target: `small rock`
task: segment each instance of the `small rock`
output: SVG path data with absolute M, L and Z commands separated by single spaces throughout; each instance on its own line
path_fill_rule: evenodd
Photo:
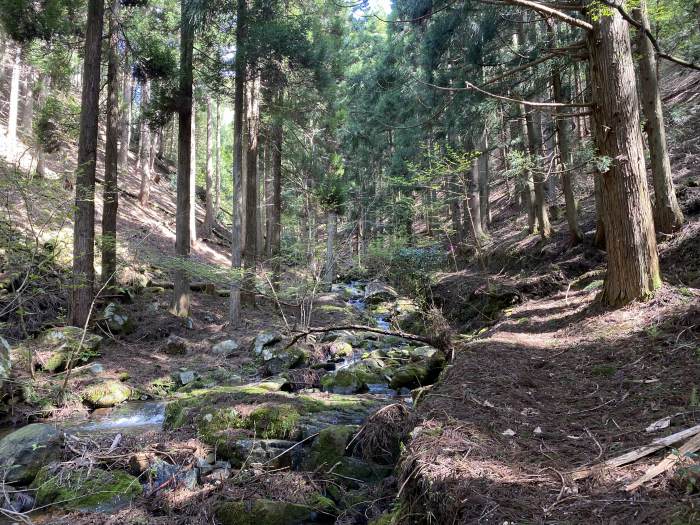
M 162 352 L 169 355 L 183 355 L 187 354 L 189 344 L 187 340 L 178 336 L 174 335 L 170 335 L 162 349 Z
M 538 435 L 543 433 L 543 432 L 540 426 L 539 426 L 535 428 L 533 432 L 534 434 L 538 434 Z
M 183 486 L 189 490 L 193 490 L 197 487 L 198 483 L 198 478 L 196 469 L 189 469 L 182 478 L 182 482 Z
M 185 371 L 179 373 L 179 380 L 182 385 L 186 385 L 195 381 L 196 377 L 196 373 L 193 371 Z
M 231 474 L 230 469 L 226 468 L 217 468 L 212 471 L 208 476 L 209 479 L 213 481 L 223 481 L 229 478 Z
M 115 303 L 109 303 L 102 312 L 102 318 L 109 332 L 116 334 L 126 335 L 131 333 L 136 329 L 132 319 L 123 307 Z
M 233 354 L 239 347 L 238 343 L 234 340 L 230 339 L 218 343 L 212 347 L 212 352 L 218 355 L 223 355 L 221 356 L 227 357 Z
M 139 476 L 149 469 L 151 464 L 151 458 L 148 454 L 144 453 L 136 453 L 130 457 L 128 464 L 130 473 L 135 476 Z
M 511 429 L 508 429 L 501 433 L 505 436 L 511 437 L 516 435 L 516 432 Z

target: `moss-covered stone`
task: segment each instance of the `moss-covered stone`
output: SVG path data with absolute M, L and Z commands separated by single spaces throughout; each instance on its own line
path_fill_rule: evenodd
M 329 352 L 332 356 L 337 357 L 347 357 L 353 355 L 353 348 L 351 344 L 346 341 L 336 340 L 329 345 Z
M 113 380 L 109 380 L 93 384 L 88 386 L 81 391 L 81 397 L 84 402 L 95 408 L 107 408 L 123 402 L 127 400 L 134 395 L 134 390 L 129 386 L 121 382 Z
M 60 370 L 66 367 L 72 355 L 74 363 L 85 362 L 98 355 L 98 350 L 102 340 L 100 336 L 87 332 L 83 340 L 83 331 L 80 327 L 70 327 L 53 328 L 42 333 L 37 340 L 39 347 L 36 353 L 39 363 L 43 369 L 52 372 Z
M 35 423 L 21 428 L 9 434 L 0 440 L 0 466 L 3 472 L 5 482 L 25 484 L 32 481 L 42 466 L 59 458 L 61 453 L 62 433 L 52 425 Z
M 115 303 L 109 303 L 102 312 L 102 320 L 106 328 L 113 334 L 127 335 L 131 333 L 136 329 L 136 325 L 133 320 L 124 307 Z
M 309 469 L 314 470 L 323 465 L 330 468 L 343 458 L 346 454 L 346 448 L 352 436 L 359 428 L 353 425 L 333 425 L 322 430 L 312 444 L 308 462 Z
M 42 467 L 31 486 L 35 491 L 37 505 L 45 505 L 54 504 L 70 510 L 109 511 L 128 503 L 132 499 L 141 494 L 142 488 L 138 479 L 122 471 L 108 471 L 97 468 L 89 469 L 66 470 L 57 475 L 52 474 L 48 467 Z
M 225 502 L 218 505 L 215 509 L 215 515 L 218 521 L 223 525 L 299 525 L 309 518 L 310 510 L 307 506 L 265 499 L 259 499 L 254 501 L 236 502 Z
M 352 394 L 366 392 L 369 384 L 383 383 L 387 381 L 382 374 L 380 368 L 372 366 L 366 362 L 362 362 L 348 368 L 341 369 L 334 373 L 327 374 L 321 378 L 321 384 L 324 390 L 338 394 Z
M 261 355 L 263 360 L 266 373 L 272 375 L 277 375 L 289 369 L 302 366 L 307 362 L 309 353 L 304 349 L 296 346 L 285 348 L 282 344 L 270 347 L 263 347 Z

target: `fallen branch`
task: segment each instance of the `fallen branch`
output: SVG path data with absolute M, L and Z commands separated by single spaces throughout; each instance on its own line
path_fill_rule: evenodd
M 364 331 L 389 336 L 397 337 L 412 341 L 422 342 L 432 346 L 436 343 L 432 338 L 408 333 L 401 331 L 390 331 L 362 325 L 345 325 L 343 326 L 321 328 L 321 327 L 310 328 L 293 336 L 291 340 L 285 348 L 288 348 L 295 344 L 298 340 L 316 333 L 325 333 L 335 331 Z
M 682 460 L 686 456 L 700 450 L 700 434 L 697 434 L 688 441 L 676 452 L 667 455 L 665 459 L 658 464 L 648 469 L 644 475 L 636 481 L 628 485 L 625 490 L 630 492 L 647 482 L 670 469 Z
M 657 451 L 675 444 L 684 440 L 700 434 L 700 424 L 690 428 L 670 435 L 663 438 L 657 438 L 648 445 L 633 450 L 622 455 L 590 467 L 580 468 L 570 473 L 572 479 L 577 480 L 585 479 L 595 473 L 606 469 L 615 468 L 631 463 L 649 455 Z

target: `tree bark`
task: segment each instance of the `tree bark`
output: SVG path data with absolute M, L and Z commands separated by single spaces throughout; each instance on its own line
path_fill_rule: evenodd
M 207 113 L 206 130 L 207 134 L 206 139 L 206 187 L 205 210 L 205 218 L 203 227 L 202 238 L 211 238 L 213 226 L 215 221 L 214 202 L 214 183 L 213 162 L 212 153 L 213 143 L 212 104 L 211 97 L 207 97 L 206 104 Z
M 186 267 L 191 252 L 190 226 L 191 200 L 195 197 L 191 193 L 190 181 L 191 177 L 192 151 L 191 146 L 193 94 L 193 56 L 194 28 L 191 21 L 191 5 L 190 0 L 181 0 L 180 55 L 178 130 L 177 202 L 176 227 L 176 254 L 181 259 L 174 273 L 174 282 L 173 299 L 171 305 L 171 313 L 180 317 L 188 317 L 190 313 L 190 304 L 191 296 L 189 278 Z
M 464 223 L 469 226 L 477 246 L 484 235 L 482 228 L 479 183 L 479 172 L 478 159 L 474 159 L 471 165 L 467 188 L 467 200 L 464 212 L 465 212 Z
M 637 30 L 637 44 L 640 55 L 639 64 L 640 88 L 642 107 L 646 121 L 644 128 L 647 134 L 650 153 L 652 176 L 654 191 L 654 215 L 656 230 L 662 233 L 670 234 L 679 230 L 682 226 L 684 218 L 676 197 L 667 145 L 662 102 L 658 82 L 656 56 L 653 46 L 644 32 Z M 651 31 L 646 6 L 646 0 L 641 0 L 640 7 L 633 11 L 636 18 L 647 31 Z
M 77 164 L 75 201 L 73 252 L 73 275 L 70 317 L 72 325 L 82 327 L 87 323 L 93 299 L 95 271 L 94 267 L 95 215 L 95 178 L 98 126 L 101 50 L 104 10 L 104 0 L 89 0 L 86 25 L 81 102 L 80 129 Z
M 488 131 L 485 126 L 480 138 L 479 147 L 481 154 L 478 160 L 479 168 L 479 184 L 480 206 L 480 213 L 482 229 L 486 233 L 491 222 L 490 193 L 489 160 L 489 152 Z
M 270 130 L 271 140 L 271 161 L 272 183 L 272 195 L 270 243 L 270 255 L 272 258 L 273 278 L 273 282 L 277 287 L 280 281 L 281 275 L 281 199 L 282 158 L 283 136 L 283 130 L 282 123 L 279 118 L 275 118 L 272 122 Z M 284 95 L 283 88 L 280 87 L 276 96 L 276 104 L 278 108 L 282 107 Z
M 255 306 L 255 279 L 257 244 L 257 217 L 258 183 L 257 172 L 259 128 L 259 103 L 260 79 L 254 64 L 249 64 L 249 70 L 252 80 L 248 84 L 247 127 L 246 174 L 246 203 L 245 207 L 246 217 L 246 225 L 244 258 L 245 278 L 242 299 L 244 303 L 251 306 Z
M 12 63 L 8 117 L 8 122 L 5 140 L 5 150 L 7 158 L 11 163 L 15 161 L 17 145 L 17 128 L 18 116 L 19 94 L 21 67 L 21 49 L 18 43 L 14 48 L 14 54 L 11 58 Z
M 150 154 L 152 146 L 152 132 L 143 111 L 146 107 L 150 98 L 150 81 L 146 80 L 142 85 L 141 100 L 141 105 L 142 109 L 141 114 L 141 127 L 138 156 L 137 165 L 137 173 L 140 173 L 140 183 L 139 200 L 142 206 L 147 206 L 150 198 L 151 180 L 151 171 Z
M 44 150 L 44 146 L 41 144 L 37 144 L 37 162 L 36 173 L 42 178 L 46 176 L 46 154 Z M 39 82 L 37 101 L 40 108 L 43 108 L 45 101 L 50 78 L 47 74 L 42 74 L 41 78 Z
M 334 247 L 337 225 L 337 215 L 335 211 L 327 211 L 327 234 L 326 257 L 324 273 L 324 283 L 329 289 L 333 282 L 335 273 L 335 258 Z
M 33 67 L 27 63 L 26 68 L 26 86 L 24 100 L 24 105 L 22 117 L 22 126 L 26 134 L 30 136 L 32 135 L 32 129 L 34 106 L 34 85 L 36 76 Z
M 119 105 L 118 94 L 119 88 L 118 65 L 119 60 L 118 49 L 119 36 L 118 31 L 118 14 L 121 0 L 114 0 L 112 6 L 109 18 L 107 84 L 106 132 L 103 196 L 102 232 L 102 273 L 101 277 L 104 285 L 110 282 L 112 286 L 116 277 L 117 263 L 117 226 L 118 204 L 118 163 Z
M 242 262 L 243 236 L 242 226 L 243 202 L 242 196 L 243 184 L 243 155 L 244 121 L 243 117 L 246 83 L 245 79 L 246 69 L 246 60 L 241 45 L 238 46 L 235 58 L 234 101 L 234 128 L 233 183 L 233 198 L 232 251 L 231 262 L 234 273 L 240 271 Z M 232 327 L 238 327 L 241 323 L 241 280 L 235 276 L 231 284 L 229 319 Z M 236 41 L 241 44 L 245 43 L 247 34 L 247 0 L 237 0 Z
M 605 303 L 612 306 L 623 305 L 635 300 L 649 299 L 661 283 L 652 211 L 646 177 L 642 138 L 639 126 L 639 109 L 628 25 L 616 9 L 611 14 L 594 21 L 588 40 L 590 56 L 593 100 L 595 104 L 593 123 L 595 141 L 599 154 L 610 159 L 610 168 L 597 176 L 601 178 L 603 215 L 606 231 L 606 244 L 608 256 L 608 267 L 602 298 Z M 614 5 L 620 5 L 622 0 L 613 0 Z
M 533 174 L 534 196 L 535 196 L 534 205 L 535 213 L 537 220 L 539 232 L 543 239 L 548 239 L 551 235 L 551 228 L 548 215 L 545 194 L 545 177 L 542 171 L 544 168 L 539 161 L 542 157 L 541 113 L 532 107 L 526 114 L 526 120 L 529 150 L 531 156 L 535 165 L 535 170 Z
M 196 196 L 196 104 L 194 98 L 192 98 L 191 117 L 190 146 L 190 162 L 189 187 L 190 199 L 189 228 L 190 232 L 189 236 L 191 249 L 197 245 Z
M 214 190 L 214 215 L 215 221 L 221 207 L 221 121 L 220 102 L 217 97 L 216 104 L 216 110 L 215 139 L 215 167 Z
M 121 130 L 120 135 L 119 155 L 118 164 L 124 170 L 128 173 L 128 157 L 131 135 L 132 113 L 132 81 L 131 68 L 128 62 L 128 56 L 125 51 L 124 56 L 123 86 L 122 87 L 123 91 L 122 98 L 122 117 L 120 123 Z

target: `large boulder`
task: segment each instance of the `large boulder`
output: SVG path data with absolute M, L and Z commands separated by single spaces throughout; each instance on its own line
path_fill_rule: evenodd
M 36 503 L 40 506 L 54 504 L 70 510 L 77 510 L 99 512 L 109 512 L 120 508 L 126 505 L 134 498 L 142 493 L 142 487 L 138 479 L 122 471 L 116 470 L 109 471 L 98 468 L 86 469 L 72 469 L 56 474 L 48 466 L 41 469 L 31 486 L 36 489 Z
M 58 460 L 61 454 L 62 432 L 52 425 L 35 423 L 21 428 L 5 436 L 0 442 L 0 468 L 2 468 L 4 481 L 12 483 L 27 484 L 33 480 L 41 467 L 50 462 Z
M 386 383 L 387 381 L 380 370 L 376 367 L 374 362 L 368 363 L 364 361 L 343 369 L 324 375 L 321 379 L 321 383 L 323 390 L 337 394 L 354 394 L 368 391 L 368 385 L 375 384 Z
M 108 380 L 92 384 L 84 388 L 81 392 L 81 396 L 84 402 L 95 408 L 106 408 L 114 406 L 127 400 L 133 396 L 134 392 L 132 388 L 126 384 L 119 381 L 112 380 Z
M 294 346 L 289 348 L 285 348 L 281 345 L 263 348 L 261 356 L 263 360 L 266 374 L 269 375 L 276 375 L 281 373 L 286 370 L 302 366 L 308 361 L 308 352 L 298 347 Z
M 127 335 L 133 332 L 136 327 L 133 320 L 124 307 L 115 303 L 109 303 L 102 312 L 102 321 L 109 332 L 113 334 L 123 335 Z
M 217 355 L 225 357 L 228 357 L 233 354 L 238 350 L 239 346 L 237 342 L 231 339 L 219 342 L 212 347 L 212 352 Z
M 300 464 L 302 452 L 301 448 L 296 446 L 297 442 L 284 440 L 272 439 L 239 439 L 231 445 L 229 458 L 234 467 L 240 468 L 244 463 L 249 465 L 253 463 L 261 463 L 270 468 L 295 468 Z
M 60 370 L 67 366 L 72 355 L 74 363 L 84 362 L 98 355 L 98 350 L 103 337 L 87 332 L 83 338 L 83 329 L 76 327 L 69 326 L 50 329 L 41 334 L 37 340 L 39 347 L 35 352 L 38 363 L 43 369 L 52 372 Z
M 397 299 L 399 295 L 394 289 L 382 283 L 374 281 L 367 284 L 365 288 L 364 298 L 366 303 L 370 305 L 386 302 L 393 301 Z
M 343 459 L 346 455 L 346 449 L 352 437 L 358 430 L 358 426 L 354 425 L 332 425 L 320 431 L 319 435 L 313 442 L 307 463 L 311 471 L 324 466 L 328 470 Z
M 223 525 L 300 525 L 308 520 L 312 512 L 312 508 L 302 505 L 265 499 L 220 503 L 215 509 L 215 515 L 218 521 Z

